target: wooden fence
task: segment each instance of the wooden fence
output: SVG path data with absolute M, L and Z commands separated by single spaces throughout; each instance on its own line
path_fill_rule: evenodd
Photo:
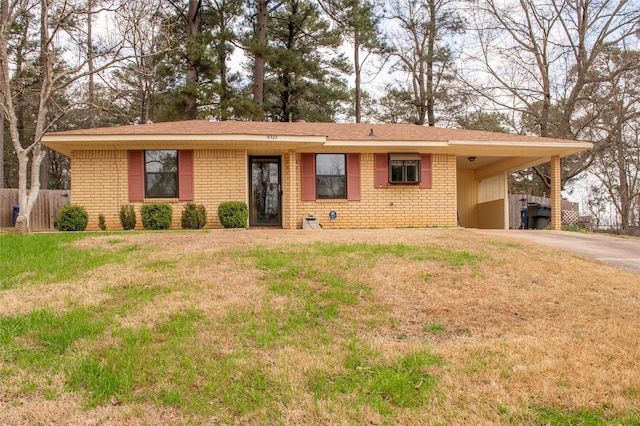
M 509 194 L 509 206 L 510 212 L 509 217 L 510 221 L 509 226 L 510 229 L 518 229 L 521 225 L 521 208 L 524 202 L 525 207 L 530 202 L 534 202 L 548 205 L 552 204 L 550 198 L 536 196 L 517 194 Z M 577 203 L 562 200 L 562 211 L 570 211 L 579 212 L 579 204 Z M 524 201 L 520 201 L 524 198 Z M 576 212 L 576 218 L 578 216 Z
M 40 230 L 53 229 L 54 225 L 59 209 L 63 206 L 70 203 L 70 191 L 66 190 L 41 190 L 31 214 L 30 224 L 32 230 Z M 13 206 L 18 204 L 18 189 L 0 189 L 0 228 L 6 228 L 13 227 Z

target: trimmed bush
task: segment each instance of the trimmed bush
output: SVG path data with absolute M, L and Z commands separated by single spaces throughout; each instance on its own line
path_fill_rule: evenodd
M 184 205 L 184 209 L 182 212 L 181 221 L 181 225 L 183 229 L 199 229 L 203 228 L 206 224 L 207 220 L 207 214 L 206 209 L 203 204 L 197 205 L 194 203 L 190 202 Z
M 99 228 L 103 231 L 106 231 L 106 222 L 104 214 L 100 213 L 98 216 L 98 224 Z
M 69 204 L 62 207 L 59 211 L 57 216 L 56 227 L 59 231 L 84 231 L 88 223 L 88 214 L 84 207 L 72 204 Z
M 151 203 L 149 204 L 143 204 L 140 209 L 140 212 L 143 228 L 150 230 L 160 230 L 169 229 L 171 225 L 173 209 L 168 203 Z
M 229 201 L 218 204 L 218 217 L 222 225 L 226 228 L 246 228 L 248 220 L 248 208 L 247 203 L 235 201 Z
M 121 225 L 124 230 L 130 230 L 135 228 L 136 224 L 136 216 L 134 206 L 129 204 L 130 205 L 122 205 L 120 209 L 119 216 Z

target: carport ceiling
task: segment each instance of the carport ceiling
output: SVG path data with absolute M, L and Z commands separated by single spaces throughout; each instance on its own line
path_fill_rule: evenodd
M 498 163 L 505 160 L 505 157 L 489 156 L 479 156 L 475 157 L 474 161 L 470 161 L 468 156 L 456 156 L 457 164 L 457 170 L 475 170 L 480 169 L 493 164 Z

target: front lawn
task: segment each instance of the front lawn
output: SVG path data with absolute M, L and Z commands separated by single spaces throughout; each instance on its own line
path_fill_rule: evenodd
M 0 410 L 3 424 L 61 423 L 84 424 L 159 423 L 283 424 L 638 424 L 640 420 L 640 368 L 638 299 L 640 276 L 608 267 L 588 259 L 510 239 L 489 237 L 460 230 L 234 231 L 86 234 L 0 235 Z

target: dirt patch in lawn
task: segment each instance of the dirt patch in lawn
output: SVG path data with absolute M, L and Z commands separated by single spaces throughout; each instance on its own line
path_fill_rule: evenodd
M 443 363 L 428 368 L 438 380 L 438 393 L 424 408 L 398 411 L 394 421 L 460 424 L 533 423 L 530 410 L 543 406 L 572 412 L 633 413 L 640 409 L 640 276 L 569 253 L 503 237 L 480 235 L 461 230 L 404 229 L 400 230 L 232 231 L 141 233 L 91 237 L 72 243 L 77 247 L 107 247 L 119 244 L 138 245 L 134 260 L 110 269 L 104 266 L 78 282 L 17 288 L 0 293 L 3 317 L 46 306 L 64 311 L 70 302 L 97 305 L 125 297 L 130 286 L 147 286 L 155 297 L 131 310 L 119 313 L 118 324 L 125 327 L 157 327 L 175 313 L 194 308 L 203 313 L 210 326 L 197 337 L 204 342 L 218 342 L 220 357 L 227 353 L 238 337 L 220 331 L 231 310 L 259 315 L 267 298 L 281 312 L 294 301 L 290 293 L 269 297 L 273 281 L 265 281 L 266 270 L 256 266 L 254 250 L 286 254 L 319 244 L 342 245 L 379 245 L 399 247 L 390 255 L 369 250 L 372 262 L 359 258 L 349 270 L 348 254 L 340 253 L 340 262 L 331 265 L 331 255 L 326 255 L 327 270 L 362 288 L 362 303 L 343 306 L 344 317 L 358 319 L 348 326 L 337 323 L 331 325 L 327 334 L 351 335 L 380 352 L 381 359 L 391 361 L 401 354 L 428 348 Z M 284 344 L 259 361 L 294 390 L 271 416 L 286 423 L 342 422 L 365 421 L 383 424 L 388 418 L 367 406 L 355 415 L 353 409 L 313 398 L 302 385 L 315 370 L 324 368 L 342 374 L 343 368 L 331 363 L 345 355 L 345 348 L 336 342 L 323 356 Z M 115 406 L 103 405 L 87 410 L 69 393 L 47 402 L 37 393 L 22 401 L 0 400 L 0 411 L 8 412 L 7 424 L 60 422 L 76 424 L 98 421 L 104 424 L 195 421 L 207 423 L 206 417 L 191 417 L 178 409 L 157 407 L 149 404 Z M 235 419 L 247 423 L 258 421 L 260 412 Z

